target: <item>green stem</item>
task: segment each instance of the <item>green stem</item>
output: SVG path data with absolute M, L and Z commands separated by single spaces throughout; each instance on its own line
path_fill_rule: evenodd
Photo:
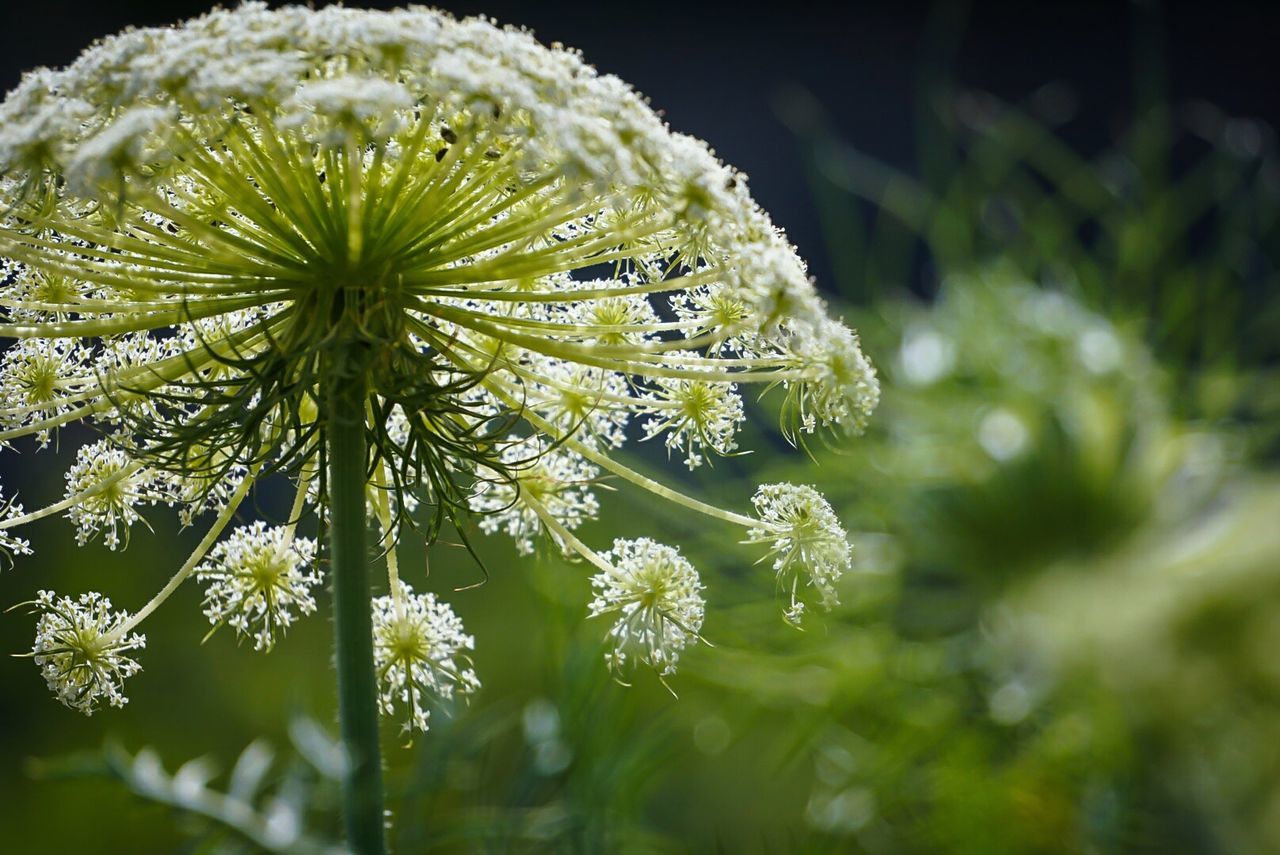
M 349 763 L 343 782 L 343 805 L 348 844 L 357 855 L 380 855 L 385 851 L 383 803 L 376 686 L 373 653 L 371 599 L 367 545 L 365 400 L 367 382 L 360 359 L 346 362 L 342 353 L 330 368 L 330 386 L 327 392 L 330 541 L 340 728 Z

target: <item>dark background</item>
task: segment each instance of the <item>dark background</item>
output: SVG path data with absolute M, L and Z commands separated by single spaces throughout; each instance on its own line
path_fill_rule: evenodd
M 831 278 L 799 157 L 794 156 L 791 137 L 775 116 L 776 103 L 795 84 L 811 90 L 831 116 L 838 134 L 877 159 L 906 168 L 914 164 L 920 79 L 934 73 L 1015 102 L 1050 82 L 1066 83 L 1079 109 L 1063 135 L 1087 151 L 1105 146 L 1130 113 L 1135 62 L 1146 80 L 1163 80 L 1174 105 L 1204 98 L 1234 116 L 1262 118 L 1274 127 L 1280 119 L 1280 101 L 1274 87 L 1280 3 L 1007 2 L 715 3 L 704 2 L 584 3 L 487 1 L 442 3 L 457 15 L 486 14 L 502 22 L 530 27 L 543 41 L 559 41 L 577 48 L 600 70 L 618 75 L 649 96 L 677 129 L 707 139 L 725 160 L 751 176 L 754 196 L 792 236 L 822 284 Z M 0 89 L 11 89 L 25 68 L 68 64 L 92 40 L 130 26 L 162 25 L 201 13 L 212 4 L 182 0 L 44 0 L 33 2 L 4 1 L 0 10 Z M 350 5 L 388 8 L 399 4 L 374 2 Z

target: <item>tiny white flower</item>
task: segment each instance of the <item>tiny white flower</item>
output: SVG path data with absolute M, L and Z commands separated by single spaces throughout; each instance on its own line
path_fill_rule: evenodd
M 840 426 L 853 433 L 860 433 L 879 401 L 880 390 L 874 369 L 861 350 L 857 335 L 842 323 L 824 318 L 812 329 L 799 328 L 791 338 L 791 348 L 798 367 L 810 377 L 791 386 L 793 400 L 802 420 L 802 431 L 812 433 L 817 423 L 827 426 Z
M 66 474 L 66 497 L 81 497 L 67 510 L 67 516 L 77 526 L 76 541 L 83 545 L 102 532 L 107 547 L 114 550 L 120 547 L 122 529 L 126 546 L 130 527 L 141 518 L 137 506 L 167 501 L 168 496 L 160 487 L 162 480 L 152 471 L 136 463 L 122 450 L 106 439 L 80 448 L 75 463 Z
M 127 700 L 123 693 L 124 680 L 140 671 L 142 667 L 130 656 L 131 652 L 145 647 L 145 636 L 124 630 L 130 616 L 127 612 L 113 612 L 110 599 L 92 591 L 74 599 L 65 596 L 57 599 L 51 591 L 40 591 L 34 605 L 39 615 L 32 655 L 50 689 L 61 702 L 70 708 L 91 715 L 102 701 L 116 707 L 123 707 Z
M 112 405 L 111 409 L 95 414 L 96 419 L 116 424 L 123 419 L 154 419 L 158 417 L 157 402 L 154 394 L 138 391 L 137 387 L 145 385 L 153 375 L 150 367 L 175 353 L 174 339 L 161 340 L 144 332 L 128 334 L 106 340 L 93 369 L 99 376 L 123 378 L 106 395 Z
M 713 336 L 719 339 L 716 348 L 722 348 L 732 352 L 740 352 L 748 348 L 752 335 L 752 309 L 742 297 L 729 288 L 717 285 L 708 285 L 675 293 L 670 299 L 671 308 L 678 318 L 691 323 L 685 333 L 686 337 Z
M 649 337 L 650 331 L 644 328 L 659 323 L 658 316 L 648 299 L 642 295 L 631 294 L 616 296 L 570 304 L 566 314 L 568 322 L 600 329 L 590 334 L 589 338 L 600 345 L 613 346 L 641 343 Z M 631 282 L 628 278 L 620 277 L 616 283 L 608 283 L 608 287 L 625 286 Z M 601 283 L 586 283 L 586 287 L 596 284 Z
M 38 429 L 37 438 L 42 447 L 48 445 L 51 430 L 42 424 L 70 410 L 73 405 L 66 401 L 76 390 L 75 382 L 87 380 L 89 352 L 78 341 L 63 339 L 28 339 L 17 343 L 5 351 L 0 362 L 0 423 L 6 427 L 32 426 Z
M 0 489 L 0 568 L 10 565 L 15 556 L 33 554 L 29 541 L 24 538 L 12 534 L 4 525 L 23 516 L 24 511 L 22 505 L 13 499 L 6 500 Z
M 514 539 L 519 553 L 523 555 L 533 554 L 535 541 L 546 530 L 539 511 L 550 515 L 562 525 L 571 530 L 598 515 L 599 505 L 591 488 L 600 471 L 572 451 L 548 448 L 546 442 L 536 439 L 509 442 L 503 452 L 501 461 L 509 467 L 506 476 L 483 467 L 479 470 L 476 493 L 470 499 L 470 509 L 483 515 L 480 519 L 481 530 L 488 534 L 503 531 Z M 552 540 L 559 541 L 555 534 L 551 533 Z
M 323 578 L 316 567 L 316 543 L 311 539 L 294 536 L 286 526 L 269 527 L 259 520 L 248 526 L 238 528 L 225 540 L 216 545 L 207 558 L 195 571 L 197 580 L 206 584 L 205 615 L 215 627 L 226 624 L 232 627 L 238 636 L 252 638 L 255 650 L 268 651 L 295 620 L 295 614 L 310 615 L 317 609 L 312 590 Z
M 456 694 L 469 695 L 481 687 L 466 652 L 474 649 L 474 638 L 464 632 L 462 623 L 449 605 L 436 599 L 433 593 L 415 595 L 410 586 L 401 584 L 399 597 L 388 595 L 373 599 L 374 659 L 380 684 L 379 705 L 381 712 L 388 717 L 404 715 L 403 731 L 427 731 L 431 703 L 438 699 L 450 699 Z
M 414 105 L 414 98 L 403 84 L 379 78 L 350 75 L 303 83 L 294 95 L 282 105 L 284 111 L 281 121 L 283 127 L 302 127 L 313 141 L 331 144 L 341 144 L 354 135 L 373 140 L 385 140 L 403 127 L 405 119 L 401 113 Z
M 67 316 L 70 307 L 87 297 L 85 285 L 62 273 L 34 270 L 26 266 L 9 261 L 0 263 L 0 281 L 10 282 L 8 294 L 14 305 L 6 307 L 10 318 L 16 321 L 47 321 Z M 71 344 L 63 340 L 64 345 Z
M 669 450 L 684 451 L 687 468 L 694 469 L 703 462 L 703 450 L 720 455 L 730 454 L 737 448 L 736 435 L 738 428 L 745 420 L 742 402 L 734 384 L 685 379 L 655 378 L 651 402 L 644 410 L 652 415 L 644 424 L 646 439 L 665 433 L 664 443 Z
M 65 155 L 66 140 L 78 132 L 95 111 L 93 105 L 79 99 L 53 96 L 52 91 L 56 73 L 49 69 L 40 69 L 26 75 L 0 108 L 0 172 L 7 172 L 16 165 L 38 168 Z
M 140 106 L 129 109 L 117 116 L 102 130 L 82 143 L 69 160 L 66 169 L 67 178 L 74 190 L 87 196 L 93 194 L 100 187 L 144 168 L 152 162 L 168 159 L 168 141 L 166 135 L 176 117 L 174 111 L 162 107 Z
M 750 530 L 746 543 L 767 545 L 780 586 L 789 593 L 789 603 L 784 614 L 791 623 L 799 623 L 804 610 L 798 591 L 802 579 L 818 591 L 821 605 L 828 608 L 838 602 L 836 583 L 851 564 L 851 551 L 846 532 L 829 503 L 813 487 L 784 483 L 760 485 L 752 501 L 761 525 Z
M 681 651 L 691 642 L 699 640 L 705 609 L 700 578 L 696 571 L 677 549 L 646 538 L 616 539 L 611 550 L 600 556 L 612 569 L 595 574 L 591 581 L 596 595 L 590 605 L 590 616 L 617 615 L 608 635 L 611 645 L 605 659 L 616 673 L 637 661 L 653 667 L 664 677 L 675 672 Z
M 592 446 L 620 447 L 626 442 L 626 428 L 632 414 L 629 406 L 619 406 L 618 401 L 629 399 L 631 387 L 624 375 L 590 366 L 542 358 L 535 355 L 529 357 L 527 363 L 539 379 L 528 382 L 528 405 L 564 431 L 578 433 Z

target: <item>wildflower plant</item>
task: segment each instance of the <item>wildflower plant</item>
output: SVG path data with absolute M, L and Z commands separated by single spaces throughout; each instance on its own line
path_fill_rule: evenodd
M 842 527 L 816 492 L 780 484 L 761 489 L 754 516 L 716 507 L 632 470 L 615 453 L 628 441 L 659 440 L 691 469 L 736 450 L 746 391 L 780 389 L 784 432 L 795 442 L 823 427 L 859 432 L 878 399 L 878 384 L 853 332 L 828 315 L 795 251 L 748 194 L 745 176 L 720 163 L 703 142 L 671 131 L 626 83 L 588 67 L 574 51 L 543 47 L 526 32 L 418 8 L 389 12 L 247 5 L 168 28 L 132 30 L 97 43 L 66 69 L 31 71 L 0 107 L 0 335 L 12 340 L 0 358 L 0 442 L 25 438 L 53 450 L 61 427 L 83 421 L 103 437 L 78 451 L 61 501 L 31 513 L 1 501 L 0 542 L 13 555 L 30 551 L 10 530 L 39 518 L 65 513 L 80 540 L 122 549 L 151 506 L 166 505 L 206 532 L 192 555 L 137 613 L 115 612 L 104 596 L 40 597 L 34 658 L 58 698 L 82 712 L 124 703 L 123 681 L 137 672 L 138 625 L 190 576 L 205 586 L 205 617 L 268 651 L 295 619 L 316 610 L 315 593 L 326 567 L 332 589 L 342 736 L 350 762 L 344 781 L 349 845 L 363 853 L 383 848 L 377 714 L 407 714 L 407 729 L 425 730 L 431 699 L 473 692 L 479 684 L 466 653 L 474 644 L 449 606 L 399 580 L 395 545 L 411 529 L 431 544 L 448 524 L 465 543 L 470 529 L 511 534 L 522 553 L 542 537 L 597 569 L 591 614 L 614 619 L 607 658 L 618 670 L 641 661 L 668 675 L 703 626 L 702 581 L 676 549 L 640 537 L 597 552 L 574 532 L 596 514 L 598 480 L 606 476 L 727 524 L 770 556 L 794 618 L 809 587 L 828 602 L 849 554 Z M 223 535 L 256 485 L 270 475 L 290 479 L 297 497 L 283 527 L 256 523 Z M 387 568 L 387 595 L 373 598 L 367 529 L 373 528 Z M 295 532 L 308 512 L 320 519 L 323 547 Z

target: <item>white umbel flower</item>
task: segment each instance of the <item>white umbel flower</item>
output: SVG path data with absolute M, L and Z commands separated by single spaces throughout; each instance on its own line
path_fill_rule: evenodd
M 237 529 L 224 541 L 215 546 L 207 560 L 194 570 L 198 581 L 206 584 L 205 615 L 215 627 L 227 623 L 239 636 L 252 638 L 255 650 L 268 651 L 295 619 L 295 614 L 308 615 L 317 610 L 312 590 L 323 578 L 315 566 L 316 543 L 308 538 L 296 537 L 287 526 L 268 527 L 263 521 Z
M 113 612 L 110 600 L 95 592 L 83 594 L 77 599 L 66 597 L 57 598 L 51 591 L 40 591 L 34 605 L 39 614 L 32 655 L 53 694 L 68 707 L 90 715 L 104 702 L 115 707 L 122 707 L 128 702 L 123 693 L 124 680 L 140 671 L 142 667 L 128 654 L 145 647 L 145 636 L 124 630 L 130 616 L 127 612 Z
M 0 281 L 9 283 L 7 291 L 12 302 L 4 308 L 8 318 L 16 322 L 24 321 L 39 322 L 66 318 L 69 307 L 88 297 L 85 284 L 63 273 L 38 271 L 27 268 L 10 260 L 0 260 Z
M 851 563 L 851 551 L 846 532 L 831 506 L 821 494 L 810 486 L 779 483 L 760 485 L 752 501 L 761 524 L 748 533 L 747 543 L 768 545 L 770 551 L 764 560 L 772 556 L 779 583 L 788 593 L 790 601 L 785 613 L 787 620 L 795 624 L 800 622 L 805 608 L 800 599 L 799 583 L 804 580 L 818 592 L 823 608 L 838 603 L 836 584 Z
M 429 706 L 434 700 L 451 698 L 456 694 L 469 695 L 481 687 L 466 652 L 474 649 L 474 638 L 464 632 L 463 624 L 449 605 L 438 600 L 433 593 L 414 594 L 411 587 L 401 584 L 398 595 L 387 595 L 373 599 L 374 659 L 380 684 L 379 705 L 382 714 L 391 717 L 404 715 L 403 732 L 427 731 L 430 712 Z
M 625 295 L 572 304 L 566 313 L 568 321 L 598 330 L 590 338 L 603 346 L 616 346 L 643 342 L 648 336 L 648 328 L 659 323 L 656 312 L 648 300 L 642 295 Z
M 646 409 L 651 415 L 644 425 L 646 439 L 665 433 L 664 443 L 669 450 L 684 451 L 684 463 L 691 470 L 704 463 L 703 451 L 721 455 L 731 454 L 737 447 L 736 436 L 738 428 L 745 420 L 742 402 L 734 384 L 715 383 L 699 380 L 660 378 L 654 382 L 655 390 Z
M 0 104 L 0 339 L 0 446 L 89 421 L 109 439 L 82 450 L 67 477 L 67 497 L 21 519 L 68 513 L 83 544 L 96 536 L 118 549 L 145 505 L 169 504 L 185 525 L 216 515 L 197 549 L 135 618 L 146 617 L 198 569 L 209 587 L 208 614 L 268 648 L 287 623 L 310 608 L 315 579 L 310 542 L 290 541 L 278 566 L 267 559 L 278 530 L 255 529 L 218 541 L 261 477 L 278 472 L 297 486 L 291 523 L 310 512 L 344 542 L 337 506 L 362 499 L 381 533 L 394 603 L 382 604 L 384 707 L 407 704 L 411 730 L 425 727 L 424 692 L 470 691 L 475 676 L 455 658 L 469 640 L 434 599 L 402 595 L 395 548 L 420 500 L 430 504 L 424 539 L 435 543 L 442 529 L 508 531 L 524 553 L 539 533 L 607 572 L 597 587 L 597 613 L 616 612 L 614 665 L 644 661 L 666 674 L 703 620 L 698 578 L 675 551 L 647 540 L 619 541 L 607 562 L 573 532 L 598 509 L 592 487 L 605 479 L 765 538 L 787 571 L 814 555 L 813 583 L 825 592 L 841 562 L 789 523 L 764 521 L 707 503 L 630 468 L 617 452 L 630 440 L 659 436 L 693 468 L 713 454 L 736 453 L 748 390 L 785 389 L 783 428 L 793 440 L 822 426 L 862 429 L 879 391 L 854 332 L 830 316 L 796 250 L 749 194 L 745 176 L 720 161 L 705 142 L 671 130 L 641 95 L 560 45 L 540 45 L 529 32 L 416 7 L 388 12 L 246 3 L 170 27 L 138 28 L 98 41 L 65 69 L 33 71 Z M 353 456 L 324 455 L 324 443 L 364 433 L 364 484 Z M 518 453 L 502 440 L 527 437 Z
M 82 447 L 78 452 L 76 462 L 66 474 L 66 496 L 80 498 L 68 508 L 67 515 L 76 526 L 77 543 L 83 545 L 101 532 L 108 548 L 114 550 L 120 547 L 122 531 L 126 544 L 130 527 L 141 518 L 137 506 L 162 501 L 167 497 L 158 485 L 156 474 L 137 464 L 122 450 L 105 440 Z
M 629 400 L 631 388 L 624 375 L 585 365 L 533 357 L 528 360 L 530 372 L 537 376 L 538 380 L 525 383 L 528 406 L 567 433 L 574 432 L 591 446 L 620 447 L 626 443 L 626 428 L 633 409 L 629 406 L 619 406 L 617 402 Z
M 653 667 L 664 677 L 675 672 L 681 651 L 691 642 L 699 639 L 705 608 L 699 574 L 677 549 L 646 538 L 616 539 L 611 550 L 599 556 L 611 567 L 596 574 L 591 580 L 596 595 L 590 606 L 590 616 L 616 615 L 616 621 L 607 634 L 612 646 L 605 659 L 616 674 L 637 661 Z
M 2 489 L 0 491 L 0 569 L 9 566 L 16 555 L 32 555 L 32 549 L 28 540 L 12 534 L 7 530 L 6 526 L 15 524 L 24 514 L 22 505 L 13 499 L 5 500 Z
M 825 318 L 818 322 L 815 329 L 804 331 L 792 338 L 792 351 L 797 364 L 808 376 L 808 381 L 791 386 L 789 398 L 800 421 L 800 431 L 812 434 L 817 426 L 838 426 L 851 433 L 861 433 L 879 401 L 880 389 L 874 368 L 863 353 L 856 333 L 838 321 Z
M 142 106 L 125 110 L 101 131 L 80 144 L 66 166 L 66 174 L 70 183 L 80 191 L 89 194 L 99 187 L 136 172 L 159 159 L 167 159 L 165 135 L 176 117 L 174 111 L 157 107 Z
M 104 347 L 94 366 L 94 373 L 99 376 L 112 376 L 137 380 L 150 379 L 151 367 L 177 352 L 174 339 L 162 340 L 144 332 L 123 335 L 104 341 Z M 124 381 L 110 391 L 108 396 L 111 408 L 95 415 L 96 420 L 117 424 L 126 416 L 131 419 L 155 419 L 159 416 L 153 396 L 133 390 L 133 382 Z
M 326 80 L 304 83 L 284 105 L 283 127 L 301 126 L 313 141 L 336 145 L 341 144 L 354 135 L 358 138 L 384 140 L 404 126 L 406 120 L 403 113 L 413 107 L 415 100 L 404 85 L 376 77 L 343 76 Z
M 545 529 L 541 514 L 548 514 L 571 531 L 598 514 L 599 506 L 591 487 L 600 470 L 572 452 L 562 449 L 546 449 L 536 440 L 511 442 L 503 452 L 503 462 L 510 466 L 509 476 L 501 477 L 496 472 L 481 470 L 476 492 L 470 500 L 471 509 L 483 515 L 480 520 L 480 529 L 489 534 L 502 531 L 514 539 L 519 554 L 533 554 L 536 540 Z
M 728 288 L 717 286 L 700 286 L 700 287 L 679 292 L 670 298 L 670 307 L 677 317 L 690 324 L 684 333 L 688 338 L 712 334 L 723 337 L 718 347 L 731 351 L 743 351 L 748 343 L 738 337 L 744 334 L 750 337 L 752 322 L 752 310 L 743 299 Z
M 22 341 L 5 351 L 0 362 L 0 423 L 5 427 L 33 426 L 38 429 L 37 438 L 43 446 L 49 442 L 50 430 L 42 427 L 42 423 L 70 410 L 66 400 L 76 389 L 72 385 L 77 378 L 85 380 L 88 373 L 86 349 L 77 342 L 63 339 L 35 339 Z

